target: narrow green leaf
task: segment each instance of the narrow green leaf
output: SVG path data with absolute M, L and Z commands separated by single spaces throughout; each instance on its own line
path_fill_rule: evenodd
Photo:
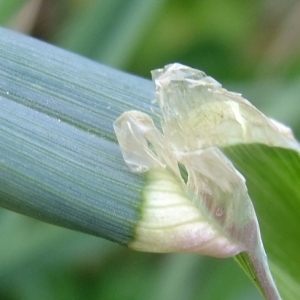
M 95 49 L 97 49 L 100 41 L 104 39 L 107 33 L 105 30 L 109 28 L 107 26 L 114 23 L 113 12 L 118 9 L 120 2 L 119 0 L 115 0 L 107 1 L 108 0 L 100 1 L 96 0 L 91 2 L 84 12 L 82 12 L 66 22 L 65 26 L 55 39 L 57 44 L 65 48 L 89 57 L 93 57 L 95 54 Z
M 100 1 L 94 1 L 86 11 L 73 19 L 69 20 L 56 39 L 56 44 L 81 54 L 115 67 L 122 68 L 128 64 L 141 38 L 149 27 L 159 8 L 161 8 L 165 1 L 149 0 L 140 1 L 138 0 L 129 1 L 115 0 L 102 0 Z
M 106 30 L 108 33 L 103 40 L 105 40 L 105 45 L 101 40 L 97 50 L 95 59 L 99 61 L 104 62 L 109 65 L 123 69 L 131 61 L 135 59 L 133 56 L 137 47 L 139 46 L 139 43 L 149 27 L 153 24 L 153 20 L 159 11 L 161 7 L 165 4 L 166 0 L 143 0 L 145 1 L 134 0 L 129 3 L 121 0 L 118 6 L 119 6 L 117 13 L 114 13 L 113 17 L 114 21 L 113 26 L 107 25 Z M 123 9 L 122 5 L 127 6 Z
M 248 188 L 259 220 L 262 236 L 272 271 L 280 291 L 284 299 L 296 299 L 300 292 L 300 272 L 298 266 L 300 265 L 299 246 L 300 233 L 298 229 L 298 224 L 300 217 L 300 156 L 298 152 L 289 149 L 269 147 L 261 144 L 251 144 L 249 145 L 240 145 L 228 147 L 223 149 L 226 154 L 233 162 L 239 171 L 245 176 Z
M 0 170 L 0 198 L 1 206 L 58 225 L 90 233 L 126 244 L 133 238 L 134 226 L 139 215 L 139 204 L 141 200 L 140 190 L 143 183 L 143 177 L 131 173 L 123 163 L 118 146 L 116 145 L 112 125 L 113 121 L 122 111 L 138 107 L 148 108 L 148 100 L 151 96 L 150 82 L 146 81 L 97 64 L 78 56 L 4 29 L 0 29 L 0 144 L 1 161 Z
M 12 17 L 28 0 L 1 0 L 0 3 L 0 25 L 3 25 L 7 23 Z

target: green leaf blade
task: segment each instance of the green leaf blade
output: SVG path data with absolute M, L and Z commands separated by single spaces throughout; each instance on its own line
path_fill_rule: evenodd
M 135 77 L 94 63 L 88 60 L 46 44 L 23 36 L 1 28 L 0 40 L 1 50 L 0 57 L 0 93 L 1 109 L 0 113 L 1 181 L 1 206 L 58 225 L 108 238 L 126 245 L 133 237 L 135 223 L 139 215 L 139 204 L 141 200 L 140 188 L 143 184 L 143 178 L 130 173 L 124 165 L 113 132 L 112 123 L 117 114 L 124 109 L 142 105 L 141 100 L 149 95 L 145 91 L 149 90 L 149 82 L 141 79 L 137 90 Z
M 261 230 L 262 237 L 270 264 L 271 269 L 283 298 L 292 299 L 296 292 L 300 290 L 300 277 L 298 265 L 300 264 L 299 250 L 299 244 L 300 234 L 298 228 L 298 224 L 300 217 L 300 156 L 298 152 L 293 150 L 266 146 L 261 144 L 250 144 L 248 145 L 239 145 L 223 148 L 224 153 L 229 157 L 236 167 L 246 178 L 247 186 L 257 214 Z M 295 284 L 290 284 L 291 278 Z

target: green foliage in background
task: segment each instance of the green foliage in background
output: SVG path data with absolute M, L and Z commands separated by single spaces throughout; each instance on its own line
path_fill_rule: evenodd
M 150 70 L 175 61 L 181 62 L 203 70 L 222 82 L 228 82 L 227 87 L 240 92 L 265 113 L 293 127 L 299 139 L 300 133 L 299 102 L 300 71 L 296 64 L 300 59 L 297 43 L 288 42 L 283 50 L 278 45 L 298 6 L 296 2 L 288 1 L 284 4 L 272 4 L 268 1 L 179 1 L 123 0 L 57 1 L 33 1 L 1 0 L 0 5 L 0 24 L 18 29 L 31 28 L 28 33 L 114 67 L 149 78 Z M 135 252 L 101 239 L 49 225 L 9 212 L 0 210 L 0 298 L 5 300 L 22 299 L 198 299 L 261 299 L 259 293 L 233 260 L 220 260 L 192 255 L 154 255 Z M 38 8 L 32 17 L 30 26 L 21 22 L 28 22 L 20 12 L 28 2 Z

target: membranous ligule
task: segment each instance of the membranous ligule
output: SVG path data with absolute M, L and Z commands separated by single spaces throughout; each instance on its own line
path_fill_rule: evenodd
M 271 120 L 265 116 L 240 95 L 226 91 L 220 84 L 200 71 L 178 64 L 173 64 L 152 72 L 156 93 L 156 101 L 161 111 L 161 129 L 156 128 L 150 116 L 138 111 L 125 112 L 114 122 L 114 129 L 125 161 L 132 172 L 147 172 L 147 180 L 143 193 L 144 199 L 141 216 L 136 229 L 136 237 L 131 246 L 138 250 L 159 252 L 188 251 L 222 257 L 232 256 L 242 251 L 262 247 L 256 216 L 248 194 L 244 178 L 234 167 L 220 149 L 225 146 L 240 143 L 261 143 L 283 147 L 297 147 L 291 133 L 286 127 Z

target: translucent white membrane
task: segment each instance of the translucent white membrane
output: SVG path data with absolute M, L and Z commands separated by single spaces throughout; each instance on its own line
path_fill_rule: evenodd
M 147 183 L 143 191 L 144 201 L 141 208 L 141 217 L 136 226 L 136 235 L 130 247 L 138 250 L 156 252 L 192 252 L 219 257 L 229 257 L 241 252 L 247 252 L 253 261 L 260 281 L 265 282 L 265 288 L 274 299 L 280 299 L 269 270 L 260 235 L 256 214 L 248 194 L 244 178 L 219 148 L 240 143 L 262 143 L 267 145 L 295 149 L 299 151 L 299 145 L 294 138 L 290 129 L 283 125 L 266 117 L 239 94 L 228 92 L 217 82 L 200 71 L 178 64 L 173 64 L 152 72 L 156 90 L 156 100 L 161 110 L 161 124 L 162 132 L 156 128 L 150 116 L 138 111 L 125 112 L 115 121 L 114 127 L 125 162 L 133 172 L 146 172 Z

